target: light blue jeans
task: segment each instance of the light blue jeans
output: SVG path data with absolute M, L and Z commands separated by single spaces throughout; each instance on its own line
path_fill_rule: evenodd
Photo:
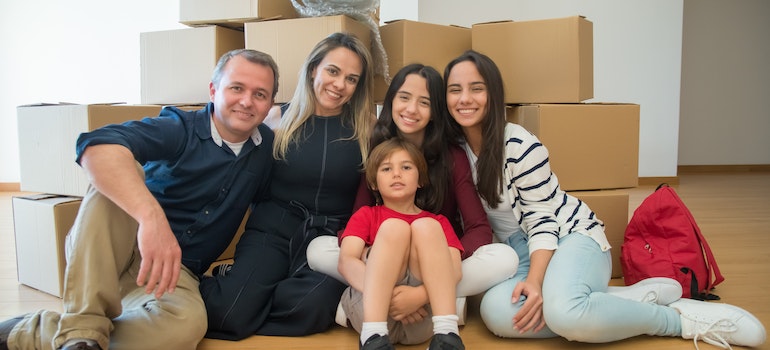
M 609 251 L 602 251 L 594 239 L 579 233 L 569 234 L 559 240 L 559 247 L 555 252 L 548 266 L 543 284 L 543 311 L 547 326 L 538 333 L 528 332 L 521 334 L 513 328 L 512 319 L 523 303 L 524 295 L 517 303 L 510 303 L 515 285 L 526 278 L 530 267 L 529 253 L 524 234 L 520 232 L 511 236 L 506 243 L 513 247 L 519 256 L 519 267 L 513 278 L 504 281 L 488 290 L 481 301 L 480 314 L 487 327 L 497 336 L 513 338 L 545 338 L 561 336 L 569 340 L 592 343 L 605 343 L 641 335 L 681 336 L 681 326 L 679 313 L 675 309 L 650 303 L 628 300 L 606 293 L 611 271 L 611 257 Z

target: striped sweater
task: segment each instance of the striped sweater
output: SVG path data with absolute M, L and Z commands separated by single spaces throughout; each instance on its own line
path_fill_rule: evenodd
M 505 130 L 505 149 L 503 183 L 506 187 L 501 195 L 508 196 L 508 202 L 512 204 L 512 211 L 516 219 L 528 237 L 528 245 L 530 253 L 540 249 L 555 250 L 558 246 L 558 239 L 575 232 L 587 235 L 596 241 L 603 251 L 610 249 L 604 230 L 604 225 L 585 203 L 561 190 L 556 175 L 551 172 L 548 151 L 538 138 L 517 124 L 507 123 Z M 464 144 L 466 151 L 471 155 L 469 146 Z M 485 206 L 485 211 L 491 209 Z M 476 161 L 471 159 L 472 165 Z

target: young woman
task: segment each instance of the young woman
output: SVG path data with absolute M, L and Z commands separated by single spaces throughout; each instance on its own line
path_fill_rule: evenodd
M 308 242 L 319 235 L 335 235 L 350 217 L 363 163 L 368 153 L 371 128 L 375 120 L 371 95 L 373 74 L 368 46 L 350 34 L 334 33 L 314 46 L 300 73 L 299 85 L 275 132 L 273 173 L 269 196 L 254 207 L 236 249 L 233 265 L 220 268 L 216 276 L 201 281 L 201 290 L 208 312 L 208 337 L 235 340 L 255 334 L 295 336 L 321 332 L 333 325 L 336 307 L 345 284 L 307 267 L 305 249 Z
M 766 341 L 765 329 L 757 319 L 745 310 L 730 305 L 681 299 L 681 285 L 676 293 L 657 300 L 657 304 L 628 299 L 628 291 L 666 287 L 651 283 L 616 289 L 617 293 L 607 293 L 611 269 L 610 247 L 605 236 L 602 223 L 585 204 L 561 190 L 556 176 L 550 171 L 547 148 L 521 126 L 506 122 L 502 77 L 496 65 L 485 55 L 469 50 L 450 62 L 445 70 L 447 103 L 452 133 L 463 141 L 462 145 L 472 166 L 474 179 L 495 235 L 518 252 L 520 263 L 515 276 L 490 289 L 482 299 L 480 313 L 487 327 L 499 337 L 529 338 L 561 336 L 571 340 L 595 343 L 609 342 L 640 335 L 680 336 L 686 339 L 702 340 L 726 348 L 730 345 L 757 346 Z
M 444 216 L 423 210 L 418 206 L 417 193 L 429 183 L 427 165 L 421 151 L 413 144 L 400 138 L 392 138 L 374 147 L 366 165 L 366 181 L 370 189 L 375 192 L 381 204 L 362 207 L 354 213 L 340 238 L 339 270 L 350 285 L 343 295 L 341 302 L 354 328 L 360 332 L 361 349 L 393 349 L 391 342 L 421 343 L 428 339 L 431 324 L 434 334 L 429 349 L 465 349 L 459 336 L 454 292 L 461 275 L 460 258 L 462 246 L 451 225 Z M 395 285 L 423 285 L 427 291 L 433 315 L 430 320 L 405 325 L 388 317 Z
M 418 205 L 425 210 L 443 215 L 448 218 L 465 248 L 462 258 L 463 277 L 457 287 L 458 307 L 461 318 L 459 323 L 464 324 L 465 297 L 481 293 L 503 280 L 512 276 L 516 270 L 518 256 L 509 246 L 499 243 L 493 244 L 491 230 L 471 177 L 470 167 L 463 150 L 455 144 L 446 142 L 445 93 L 441 76 L 434 68 L 420 64 L 411 64 L 401 68 L 394 77 L 386 94 L 381 113 L 372 133 L 372 145 L 377 145 L 394 137 L 401 137 L 419 148 L 427 161 L 430 184 L 421 189 Z M 421 321 L 426 313 L 424 307 L 428 301 L 427 294 L 423 286 L 398 286 L 392 306 L 394 319 L 408 323 Z M 330 275 L 346 283 L 338 271 L 339 246 L 337 240 L 332 237 L 324 236 L 314 240 L 308 247 L 308 263 L 313 269 Z M 362 180 L 354 208 L 376 204 L 375 199 Z M 340 313 L 337 322 L 345 326 L 345 317 Z

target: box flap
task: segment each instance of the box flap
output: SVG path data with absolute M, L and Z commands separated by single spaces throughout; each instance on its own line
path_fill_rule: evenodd
M 43 193 L 33 194 L 16 196 L 12 197 L 16 199 L 21 199 L 33 201 L 43 201 L 50 204 L 55 205 L 77 201 L 81 201 L 82 197 L 62 195 Z
M 483 25 L 498 24 L 502 23 L 506 23 L 515 22 L 512 20 L 496 20 L 498 21 L 481 22 L 473 24 L 472 26 Z

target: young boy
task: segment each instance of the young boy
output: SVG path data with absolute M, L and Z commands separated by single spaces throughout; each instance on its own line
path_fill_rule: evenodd
M 465 349 L 459 335 L 455 306 L 455 288 L 461 277 L 461 254 L 463 249 L 447 218 L 420 209 L 415 202 L 419 188 L 428 185 L 427 165 L 421 151 L 412 144 L 399 138 L 394 138 L 380 144 L 372 150 L 365 167 L 367 184 L 383 204 L 370 207 L 363 207 L 353 214 L 340 238 L 340 257 L 338 269 L 350 286 L 343 295 L 341 303 L 353 327 L 360 332 L 361 349 L 393 349 L 392 343 L 416 344 L 426 341 L 431 335 L 431 323 L 433 338 L 428 349 Z M 411 286 L 418 286 L 424 283 L 430 305 L 403 305 L 398 295 Z M 393 315 L 408 315 L 398 322 L 393 319 Z M 432 323 L 427 319 L 425 310 L 432 311 Z

